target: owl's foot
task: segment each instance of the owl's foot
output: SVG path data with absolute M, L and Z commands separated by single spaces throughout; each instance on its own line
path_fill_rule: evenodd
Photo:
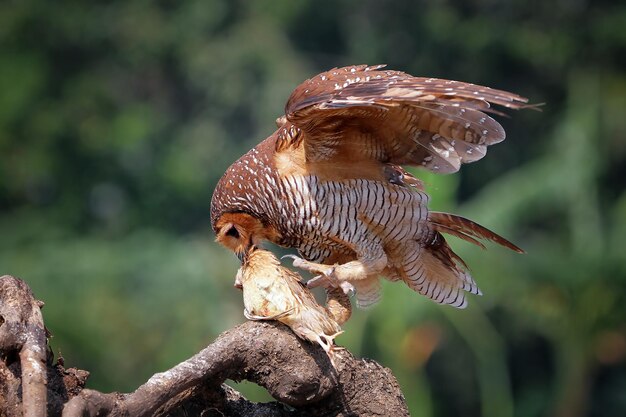
M 311 279 L 306 283 L 307 287 L 311 289 L 316 288 L 321 286 L 326 289 L 335 288 L 341 288 L 344 294 L 351 296 L 355 294 L 355 288 L 350 282 L 337 280 L 325 275 L 318 275 Z
M 281 259 L 288 258 L 293 259 L 293 266 L 297 268 L 305 270 L 318 275 L 311 279 L 307 283 L 307 288 L 315 288 L 321 286 L 325 288 L 342 288 L 345 294 L 352 295 L 355 290 L 353 285 L 347 281 L 340 280 L 337 276 L 336 271 L 336 266 L 325 265 L 307 261 L 294 255 L 289 254 L 282 257 Z
M 284 255 L 281 259 L 289 258 L 293 260 L 293 266 L 297 268 L 305 270 L 314 274 L 318 274 L 320 278 L 327 281 L 326 283 L 331 284 L 336 288 L 339 284 L 337 278 L 335 274 L 335 266 L 326 265 L 312 262 L 306 260 L 301 258 L 294 255 L 288 254 L 289 255 Z M 326 282 L 320 281 L 316 286 L 322 285 Z

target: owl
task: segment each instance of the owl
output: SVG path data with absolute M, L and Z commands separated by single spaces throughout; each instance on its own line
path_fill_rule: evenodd
M 413 166 L 432 172 L 446 174 L 459 171 L 461 164 L 477 161 L 485 155 L 488 147 L 505 139 L 504 128 L 489 114 L 501 114 L 490 105 L 516 109 L 531 107 L 526 99 L 515 94 L 463 82 L 412 76 L 403 72 L 387 70 L 381 65 L 371 66 L 359 65 L 331 70 L 309 79 L 296 88 L 287 102 L 284 116 L 277 119 L 277 130 L 230 166 L 218 183 L 211 200 L 211 222 L 219 243 L 232 250 L 241 258 L 263 240 L 298 250 L 300 257 L 294 257 L 294 265 L 316 275 L 307 283 L 311 287 L 341 288 L 345 293 L 355 293 L 358 307 L 368 307 L 380 300 L 381 278 L 403 282 L 410 288 L 436 302 L 462 308 L 467 304 L 466 293 L 481 294 L 462 259 L 454 253 L 444 238 L 446 233 L 483 247 L 481 240 L 491 241 L 518 252 L 523 251 L 509 241 L 472 221 L 452 214 L 428 211 L 429 198 L 420 180 L 402 167 Z

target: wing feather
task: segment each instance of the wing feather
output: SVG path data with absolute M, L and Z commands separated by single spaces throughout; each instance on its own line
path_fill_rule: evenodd
M 530 107 L 526 99 L 516 94 L 468 83 L 433 78 L 415 77 L 399 71 L 382 70 L 382 65 L 373 66 L 359 65 L 330 70 L 304 82 L 292 94 L 285 108 L 286 119 L 300 131 L 307 159 L 313 161 L 331 160 L 335 158 L 356 162 L 371 159 L 386 163 L 421 166 L 435 172 L 448 173 L 458 171 L 461 164 L 476 161 L 485 155 L 487 147 L 505 139 L 505 132 L 501 125 L 486 113 L 502 114 L 490 108 L 492 104 L 514 109 Z

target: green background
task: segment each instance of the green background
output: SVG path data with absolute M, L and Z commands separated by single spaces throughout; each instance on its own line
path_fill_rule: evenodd
M 512 118 L 499 118 L 509 135 L 506 142 L 491 148 L 486 158 L 449 177 L 418 174 L 426 181 L 434 208 L 467 216 L 506 236 L 528 251 L 523 257 L 490 244 L 487 253 L 464 242 L 451 241 L 470 266 L 485 295 L 471 298 L 467 310 L 438 306 L 401 285 L 386 284 L 382 302 L 370 310 L 355 313 L 338 342 L 360 356 L 373 358 L 394 370 L 415 416 L 626 416 L 626 5 L 622 2 L 573 0 L 293 1 L 112 1 L 102 2 L 17 0 L 0 2 L 0 271 L 24 278 L 42 301 L 54 351 L 66 357 L 66 365 L 91 370 L 90 387 L 103 390 L 132 390 L 154 373 L 168 368 L 200 350 L 223 331 L 243 321 L 241 294 L 232 288 L 237 259 L 214 242 L 209 223 L 209 203 L 215 182 L 236 158 L 273 132 L 289 93 L 302 80 L 335 66 L 384 63 L 412 74 L 469 81 L 519 93 L 544 106 L 541 111 L 508 112 Z M 239 386 L 253 399 L 267 399 L 255 386 Z

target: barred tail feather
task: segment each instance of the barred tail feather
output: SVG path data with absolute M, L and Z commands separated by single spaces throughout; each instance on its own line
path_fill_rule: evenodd
M 452 280 L 451 284 L 456 284 L 465 291 L 478 295 L 482 295 L 482 293 L 467 270 L 467 266 L 463 260 L 453 251 L 440 233 L 436 232 L 435 236 L 430 246 L 425 248 L 425 262 L 431 275 L 435 275 L 440 272 L 442 276 L 448 276 L 448 280 Z M 444 278 L 434 278 L 435 281 L 448 281 Z
M 465 292 L 481 295 L 481 291 L 465 268 L 465 265 L 459 256 L 454 253 L 440 233 L 436 232 L 432 244 L 424 248 L 418 257 L 410 264 L 405 265 L 405 270 L 407 274 L 405 281 L 412 289 L 440 304 L 447 304 L 457 308 L 465 308 L 467 304 Z
M 481 295 L 482 293 L 469 273 L 465 263 L 450 247 L 443 237 L 442 233 L 453 235 L 476 245 L 484 249 L 485 245 L 477 239 L 484 239 L 492 241 L 519 253 L 523 253 L 524 251 L 506 239 L 472 221 L 462 217 L 446 213 L 430 212 L 428 219 L 433 231 L 432 239 L 419 255 L 414 255 L 408 259 L 404 266 L 406 275 L 405 280 L 411 288 L 439 303 L 451 305 L 458 308 L 464 308 L 467 304 L 465 292 Z
M 484 249 L 486 247 L 476 239 L 485 239 L 493 242 L 519 253 L 525 253 L 522 249 L 501 236 L 482 226 L 470 220 L 463 217 L 447 213 L 439 212 L 429 212 L 428 219 L 433 229 L 439 232 L 450 234 L 474 244 Z

